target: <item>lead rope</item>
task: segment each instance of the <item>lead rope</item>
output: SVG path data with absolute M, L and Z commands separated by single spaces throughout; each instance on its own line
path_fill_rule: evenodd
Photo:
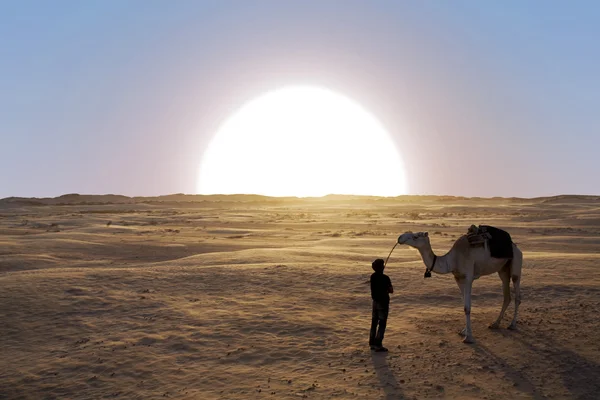
M 384 263 L 384 267 L 386 266 L 387 262 L 388 261 L 390 256 L 391 256 L 391 254 L 395 248 L 398 243 L 397 241 L 396 243 L 393 247 L 389 254 L 388 255 L 388 256 L 385 262 Z M 367 284 L 371 281 L 369 280 L 368 279 L 367 281 L 363 283 Z
M 388 256 L 384 264 L 384 268 L 386 266 L 387 262 L 393 251 L 398 243 L 397 241 L 396 243 L 393 247 Z

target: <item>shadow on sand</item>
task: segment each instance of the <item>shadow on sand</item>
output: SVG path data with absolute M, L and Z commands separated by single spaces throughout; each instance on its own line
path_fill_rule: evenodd
M 481 344 L 478 343 L 473 345 L 476 351 L 486 357 L 487 359 L 495 361 L 498 366 L 499 364 L 505 376 L 512 381 L 514 386 L 519 390 L 531 395 L 532 399 L 539 400 L 546 398 L 527 377 L 526 375 L 508 365 L 507 361 L 500 356 L 496 354 L 489 348 Z
M 600 392 L 600 364 L 562 346 L 550 337 L 537 333 L 525 331 L 511 331 L 497 330 L 497 334 L 522 344 L 528 350 L 524 356 L 528 358 L 528 363 L 531 367 L 528 371 L 530 376 L 537 372 L 541 376 L 546 375 L 547 379 L 555 378 L 557 374 L 562 378 L 564 386 L 570 393 L 571 398 L 597 400 Z M 509 366 L 508 361 L 488 347 L 476 343 L 475 347 L 476 351 L 496 361 L 506 376 L 513 381 L 515 387 L 537 399 L 547 398 L 542 394 L 543 384 L 536 385 L 529 380 L 525 374 Z
M 405 398 L 399 383 L 396 378 L 394 372 L 390 366 L 388 358 L 388 353 L 379 353 L 371 352 L 372 363 L 381 387 L 384 391 L 386 400 L 401 400 Z

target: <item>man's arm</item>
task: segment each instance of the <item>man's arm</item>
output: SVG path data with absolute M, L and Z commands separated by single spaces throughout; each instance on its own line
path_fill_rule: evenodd
M 394 292 L 392 284 L 390 279 L 388 277 L 388 291 L 389 293 L 393 293 Z

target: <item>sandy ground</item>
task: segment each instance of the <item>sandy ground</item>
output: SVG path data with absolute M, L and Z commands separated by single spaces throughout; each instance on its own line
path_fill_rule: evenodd
M 472 199 L 435 197 L 288 199 L 266 199 L 254 196 L 211 197 L 175 196 L 154 199 L 110 197 L 71 196 L 42 200 L 4 199 L 0 204 L 0 399 L 166 399 L 399 399 L 448 398 L 485 399 L 600 398 L 600 199 L 592 197 L 574 196 L 537 199 Z M 423 279 L 424 266 L 415 250 L 398 246 L 385 269 L 395 286 L 385 342 L 389 354 L 372 353 L 367 346 L 370 317 L 369 277 L 373 258 L 386 258 L 398 235 L 408 230 L 429 232 L 434 250 L 441 256 L 471 224 L 488 224 L 507 229 L 525 255 L 518 331 L 506 331 L 514 307 L 510 306 L 500 331 L 486 328 L 496 317 L 502 303 L 501 282 L 497 275 L 483 277 L 474 284 L 472 319 L 476 345 L 463 344 L 457 332 L 465 326 L 460 292 L 451 276 L 434 275 L 433 279 Z

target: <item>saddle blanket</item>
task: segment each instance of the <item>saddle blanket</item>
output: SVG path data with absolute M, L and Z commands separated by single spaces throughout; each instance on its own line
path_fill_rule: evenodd
M 501 229 L 485 225 L 478 226 L 473 225 L 468 229 L 467 238 L 471 245 L 484 244 L 487 240 L 488 247 L 490 250 L 491 257 L 496 258 L 513 258 L 513 253 L 512 240 L 509 233 Z

